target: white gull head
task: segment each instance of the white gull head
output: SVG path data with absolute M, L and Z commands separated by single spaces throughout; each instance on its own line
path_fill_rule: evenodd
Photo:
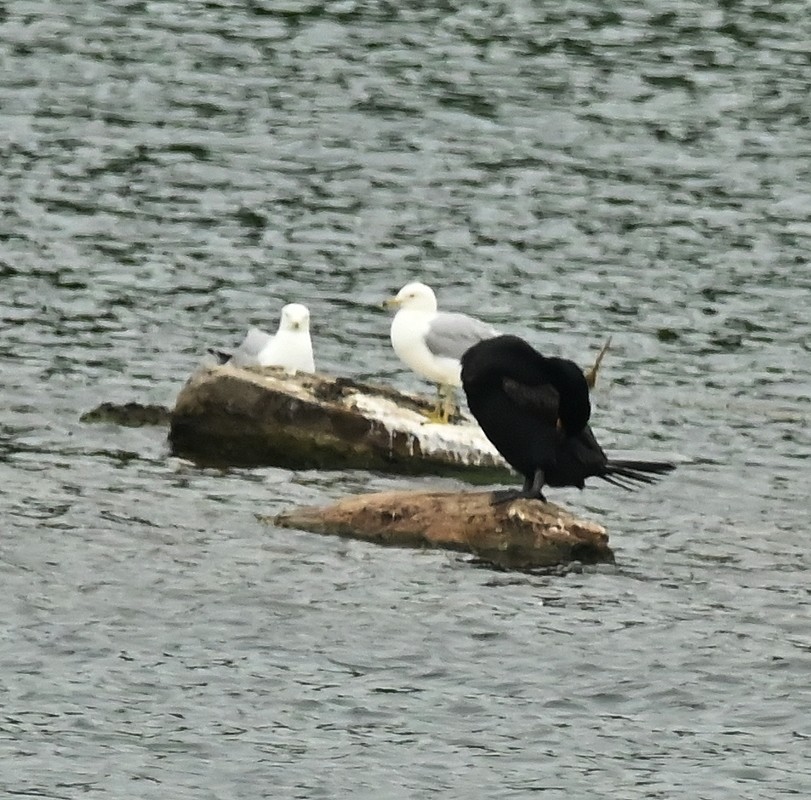
M 438 307 L 435 293 L 430 287 L 423 283 L 419 282 L 413 282 L 402 287 L 395 297 L 388 301 L 388 305 L 399 307 L 400 309 L 417 311 L 429 313 L 435 313 Z
M 279 331 L 309 331 L 309 326 L 310 314 L 308 308 L 302 304 L 296 303 L 291 303 L 286 305 L 282 309 Z

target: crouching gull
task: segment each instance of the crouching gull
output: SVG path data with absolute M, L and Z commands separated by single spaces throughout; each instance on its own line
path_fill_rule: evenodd
M 399 358 L 417 374 L 437 384 L 437 403 L 429 420 L 448 424 L 455 410 L 454 392 L 461 384 L 461 355 L 479 341 L 499 335 L 499 331 L 485 322 L 464 314 L 438 311 L 435 293 L 429 286 L 417 281 L 403 286 L 396 296 L 384 302 L 385 306 L 399 308 L 393 319 L 390 333 L 392 346 Z
M 304 372 L 311 373 L 315 371 L 313 351 L 309 330 L 310 313 L 307 307 L 298 303 L 290 303 L 282 308 L 280 323 L 276 334 L 272 336 L 256 327 L 251 327 L 237 349 L 231 354 L 215 350 L 208 351 L 218 359 L 220 364 L 228 363 L 238 367 L 275 366 L 284 368 L 288 372 Z

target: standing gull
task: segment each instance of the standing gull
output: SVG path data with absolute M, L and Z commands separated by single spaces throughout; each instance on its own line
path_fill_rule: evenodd
M 232 354 L 212 350 L 208 351 L 216 356 L 220 363 L 228 363 L 238 367 L 275 366 L 284 368 L 288 372 L 306 372 L 311 373 L 315 371 L 313 351 L 309 330 L 309 310 L 303 304 L 293 303 L 283 306 L 278 331 L 272 336 L 255 327 L 250 328 L 240 345 Z
M 454 395 L 455 388 L 461 386 L 461 368 L 460 359 L 463 353 L 479 341 L 497 336 L 499 332 L 488 324 L 465 314 L 438 311 L 435 293 L 428 285 L 414 281 L 404 286 L 395 297 L 384 302 L 386 306 L 399 308 L 392 322 L 390 335 L 393 348 L 400 359 L 416 373 L 436 383 L 438 392 L 436 407 L 428 419 L 448 424 L 455 408 Z

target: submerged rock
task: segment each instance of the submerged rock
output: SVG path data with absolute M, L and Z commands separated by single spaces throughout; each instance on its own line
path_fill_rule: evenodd
M 109 423 L 129 427 L 159 426 L 168 424 L 171 417 L 171 410 L 161 405 L 146 405 L 134 402 L 123 404 L 116 404 L 109 402 L 104 402 L 82 415 L 80 421 L 86 423 Z
M 409 474 L 437 474 L 462 477 L 477 483 L 514 482 L 508 468 L 474 421 L 466 418 L 456 425 L 428 423 L 425 413 L 431 409 L 428 401 L 384 387 L 362 384 L 348 379 L 306 374 L 290 375 L 275 369 L 253 370 L 225 365 L 198 370 L 181 390 L 172 413 L 169 438 L 174 453 L 205 464 L 254 466 L 263 465 L 299 469 L 367 469 Z
M 430 492 L 397 491 L 350 496 L 326 507 L 303 507 L 271 517 L 259 518 L 278 526 L 359 539 L 386 545 L 442 548 L 469 552 L 486 561 L 507 569 L 524 569 L 572 564 L 613 563 L 614 559 L 605 529 L 596 523 L 579 519 L 555 504 L 523 499 L 492 506 L 490 492 Z

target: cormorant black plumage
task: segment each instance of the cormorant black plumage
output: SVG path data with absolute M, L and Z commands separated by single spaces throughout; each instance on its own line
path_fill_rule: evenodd
M 584 488 L 585 479 L 594 476 L 624 488 L 655 482 L 661 475 L 675 469 L 672 463 L 609 459 L 597 442 L 588 424 L 591 410 L 588 385 L 581 369 L 571 360 L 544 356 L 518 336 L 504 335 L 479 342 L 466 351 L 461 358 L 463 386 L 470 410 L 487 437 L 506 460 L 525 480 L 522 490 L 497 496 L 499 501 L 521 496 L 544 500 L 542 486 Z

